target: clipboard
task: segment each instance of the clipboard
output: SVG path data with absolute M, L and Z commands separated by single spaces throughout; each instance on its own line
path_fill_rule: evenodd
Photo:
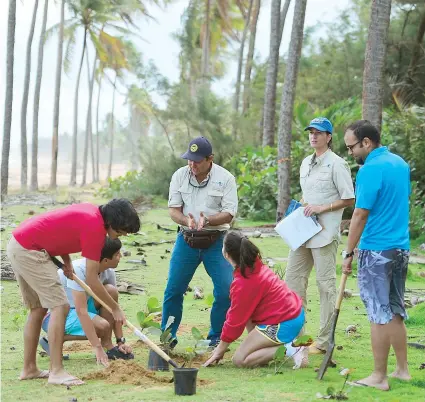
M 299 207 L 278 223 L 275 228 L 276 231 L 288 245 L 293 252 L 323 229 L 315 217 L 306 217 L 304 214 L 305 207 Z

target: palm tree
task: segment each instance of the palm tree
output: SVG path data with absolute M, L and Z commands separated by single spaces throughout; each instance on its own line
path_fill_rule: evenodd
M 243 24 L 243 20 L 237 11 L 237 7 L 230 0 L 204 0 L 204 6 L 199 9 L 196 15 L 196 28 L 199 33 L 199 42 L 202 48 L 201 71 L 202 77 L 205 82 L 209 81 L 211 77 L 215 72 L 212 67 L 216 64 L 214 59 L 220 55 L 220 51 L 226 47 L 230 39 L 239 41 L 239 36 L 235 33 Z
M 59 125 L 60 96 L 61 84 L 62 66 L 63 54 L 64 32 L 65 0 L 61 0 L 61 18 L 59 32 L 57 56 L 55 91 L 54 103 L 53 122 L 52 152 L 51 176 L 50 181 L 50 188 L 54 190 L 57 186 L 57 173 L 58 151 Z
M 42 75 L 44 52 L 44 45 L 46 30 L 48 7 L 49 0 L 45 0 L 43 19 L 40 37 L 40 40 L 38 52 L 38 61 L 34 97 L 33 127 L 32 146 L 31 173 L 31 178 L 30 189 L 33 191 L 38 191 L 38 126 L 39 110 L 40 98 Z
M 2 149 L 1 176 L 1 197 L 7 195 L 8 189 L 9 161 L 10 145 L 10 139 L 12 116 L 13 94 L 13 83 L 14 61 L 15 25 L 16 27 L 16 0 L 9 0 L 8 26 L 7 45 L 6 85 L 5 104 L 4 125 L 4 129 Z
M 91 140 L 92 136 L 92 102 L 97 61 L 97 55 L 94 59 L 92 73 L 90 71 L 88 51 L 86 57 L 87 62 L 87 66 L 89 81 L 89 95 L 87 111 L 86 126 L 85 140 L 83 158 L 83 173 L 81 186 L 84 186 L 86 183 L 87 170 L 88 158 L 88 153 L 89 143 L 90 141 L 92 156 L 92 162 L 93 174 L 94 172 L 94 155 L 93 144 Z M 94 173 L 93 178 L 94 180 Z
M 250 0 L 244 28 L 240 45 L 238 65 L 237 71 L 236 88 L 233 107 L 234 111 L 234 115 L 232 131 L 232 135 L 234 140 L 236 140 L 237 134 L 237 116 L 239 112 L 240 93 L 241 79 L 242 75 L 243 59 L 246 38 L 250 25 L 251 15 L 253 4 L 253 0 Z
M 251 78 L 251 74 L 253 63 L 256 37 L 257 27 L 261 6 L 261 0 L 255 0 L 253 7 L 253 14 L 252 19 L 250 25 L 250 31 L 249 46 L 245 68 L 244 82 L 243 103 L 242 114 L 245 115 L 249 108 L 250 104 Z
M 75 187 L 76 183 L 77 159 L 77 147 L 78 125 L 78 116 L 79 94 L 79 87 L 84 56 L 87 44 L 87 29 L 84 29 L 83 43 L 83 47 L 81 55 L 75 90 L 74 101 L 74 116 L 73 129 L 72 152 L 72 159 L 71 170 L 70 185 Z
M 21 189 L 24 190 L 27 188 L 28 161 L 27 152 L 27 128 L 26 124 L 27 116 L 28 99 L 29 95 L 30 80 L 31 68 L 31 50 L 35 27 L 37 11 L 38 7 L 38 0 L 35 0 L 31 25 L 27 43 L 26 56 L 26 62 L 24 84 L 24 89 L 22 101 L 21 112 Z
M 203 52 L 202 55 L 202 76 L 204 81 L 208 79 L 209 73 L 209 66 L 210 60 L 209 62 L 210 48 L 210 38 L 211 30 L 210 26 L 211 12 L 210 13 L 211 5 L 211 0 L 205 0 L 205 29 L 204 36 L 202 44 L 202 48 Z
M 279 57 L 279 50 L 280 44 L 279 40 L 280 24 L 280 10 L 281 0 L 272 0 L 271 9 L 271 22 L 270 43 L 270 47 L 266 81 L 263 116 L 263 146 L 274 146 L 275 117 L 276 97 L 276 88 L 278 71 Z
M 424 7 L 421 14 L 420 21 L 417 34 L 415 44 L 414 42 L 413 50 L 410 62 L 407 73 L 408 78 L 408 82 L 413 83 L 418 66 L 419 61 L 423 50 L 422 44 L 424 39 L 425 31 L 425 7 Z
M 109 159 L 107 175 L 108 180 L 111 176 L 112 167 L 113 161 L 113 157 L 114 135 L 114 122 L 115 116 L 114 118 L 115 105 L 116 83 L 117 83 L 118 73 L 116 73 L 116 74 L 113 85 L 114 91 L 113 89 L 112 106 L 112 110 L 110 118 L 109 131 L 110 136 L 109 137 Z
M 74 0 L 69 3 L 72 16 L 69 20 L 65 21 L 65 30 L 67 35 L 68 41 L 67 49 L 65 55 L 65 66 L 69 66 L 69 57 L 75 44 L 77 30 L 83 28 L 83 48 L 81 56 L 77 78 L 74 100 L 74 117 L 73 132 L 72 161 L 70 183 L 71 187 L 76 184 L 77 159 L 78 110 L 79 94 L 79 87 L 83 62 L 89 38 L 92 43 L 96 51 L 99 59 L 104 52 L 104 47 L 99 41 L 100 33 L 106 27 L 126 35 L 132 32 L 127 28 L 115 23 L 117 21 L 122 21 L 133 26 L 137 26 L 132 19 L 132 13 L 137 13 L 150 17 L 143 2 L 139 0 L 117 0 L 106 2 L 98 0 Z M 50 31 L 55 31 L 59 27 L 55 26 Z M 156 0 L 154 4 L 160 4 Z M 114 37 L 108 35 L 109 39 Z
M 144 89 L 138 87 L 133 85 L 128 89 L 127 101 L 130 105 L 133 111 L 140 116 L 153 116 L 163 130 L 167 138 L 168 143 L 173 154 L 175 153 L 175 150 L 171 140 L 170 134 L 168 130 L 166 125 L 160 115 L 160 112 L 157 107 L 152 100 L 148 92 Z
M 284 27 L 285 25 L 286 17 L 291 1 L 292 0 L 285 0 L 284 6 L 282 8 L 280 15 L 280 20 L 279 47 L 280 45 L 282 40 Z
M 281 106 L 278 135 L 278 180 L 279 184 L 278 191 L 278 200 L 277 219 L 282 218 L 290 201 L 290 160 L 292 133 L 292 124 L 294 103 L 299 61 L 301 56 L 305 15 L 307 0 L 297 0 L 295 4 L 293 23 L 286 67 L 284 84 L 283 88 Z
M 391 0 L 373 0 L 371 6 L 371 15 L 365 54 L 363 81 L 363 90 L 362 113 L 363 118 L 368 120 L 380 130 L 381 126 L 384 89 L 384 72 L 386 53 L 388 30 L 390 21 L 391 5 Z
M 96 76 L 98 81 L 98 93 L 96 109 L 96 163 L 95 176 L 93 181 L 96 183 L 100 181 L 99 173 L 100 155 L 99 132 L 99 115 L 100 97 L 102 89 L 103 69 L 103 63 L 101 62 L 100 61 L 98 71 Z

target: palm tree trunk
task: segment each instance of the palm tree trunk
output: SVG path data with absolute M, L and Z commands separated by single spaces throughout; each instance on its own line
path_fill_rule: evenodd
M 289 46 L 288 57 L 285 74 L 285 79 L 283 88 L 278 135 L 278 180 L 279 184 L 278 191 L 278 201 L 277 218 L 278 220 L 282 218 L 290 202 L 290 160 L 292 133 L 292 128 L 293 112 L 297 79 L 299 62 L 301 54 L 306 6 L 308 0 L 297 0 L 295 5 L 290 45 Z
M 263 134 L 263 146 L 274 146 L 275 128 L 276 91 L 279 59 L 279 51 L 280 45 L 279 41 L 280 27 L 280 12 L 281 0 L 272 0 L 271 9 L 271 21 L 270 44 L 270 48 L 267 73 L 264 103 Z
M 116 83 L 117 79 L 117 75 L 115 76 L 113 93 L 112 108 L 110 127 L 110 131 L 109 148 L 110 148 L 109 157 L 108 169 L 107 178 L 108 180 L 111 176 L 112 167 L 113 159 L 113 154 L 114 134 L 114 117 L 115 103 Z
M 239 53 L 238 67 L 237 71 L 236 88 L 234 99 L 233 107 L 234 111 L 233 123 L 232 132 L 233 139 L 236 140 L 237 138 L 237 119 L 239 111 L 240 95 L 240 91 L 242 72 L 245 43 L 247 35 L 250 25 L 251 14 L 253 5 L 253 0 L 250 0 L 248 11 L 242 36 L 241 41 Z
M 280 26 L 279 47 L 282 41 L 283 34 L 286 18 L 287 13 L 291 2 L 291 0 L 285 0 L 284 6 L 282 8 L 280 15 Z
M 154 116 L 163 129 L 168 141 L 170 148 L 173 154 L 175 153 L 174 147 L 173 147 L 169 133 L 166 126 L 165 125 L 161 120 L 158 115 L 154 110 L 153 107 L 151 111 Z
M 417 69 L 419 60 L 420 60 L 422 49 L 422 43 L 424 38 L 425 32 L 425 6 L 422 12 L 421 19 L 417 34 L 415 43 L 413 49 L 412 55 L 408 69 L 408 82 L 413 83 L 414 79 Z
M 96 110 L 96 169 L 95 182 L 100 182 L 99 169 L 100 160 L 99 159 L 100 155 L 100 151 L 99 146 L 100 148 L 99 139 L 99 114 L 100 96 L 101 92 L 102 80 L 103 76 L 101 74 L 99 77 L 98 90 L 98 94 Z
M 205 31 L 204 38 L 202 46 L 202 67 L 201 72 L 202 70 L 202 76 L 204 83 L 205 83 L 209 76 L 209 63 L 210 41 L 210 18 L 211 0 L 205 0 L 206 11 L 205 12 Z
M 61 0 L 61 19 L 59 35 L 58 41 L 57 60 L 56 73 L 55 92 L 54 105 L 53 126 L 52 149 L 52 161 L 51 168 L 50 189 L 56 189 L 57 185 L 57 174 L 58 152 L 59 126 L 60 97 L 61 87 L 62 62 L 63 56 L 64 27 L 65 4 L 65 0 Z
M 30 187 L 31 191 L 37 191 L 38 189 L 38 129 L 39 109 L 41 86 L 44 51 L 44 41 L 46 30 L 48 7 L 49 0 L 45 0 L 43 19 L 38 52 L 38 60 L 36 80 L 34 96 L 33 130 L 32 143 L 31 177 Z
M 245 69 L 244 84 L 243 101 L 243 105 L 242 114 L 245 115 L 250 107 L 251 77 L 255 47 L 257 27 L 261 5 L 261 0 L 255 0 L 253 11 L 253 15 L 252 20 L 250 26 L 250 32 L 249 47 L 248 51 L 246 64 Z
M 380 130 L 381 129 L 384 86 L 384 72 L 386 53 L 388 31 L 390 19 L 391 7 L 391 0 L 373 0 L 371 7 L 371 16 L 368 34 L 368 39 L 366 47 L 365 56 L 363 80 L 363 91 L 362 114 L 363 118 L 368 120 Z
M 77 157 L 77 147 L 78 125 L 78 108 L 79 104 L 78 100 L 79 94 L 79 87 L 81 75 L 82 67 L 86 48 L 87 34 L 86 29 L 84 32 L 83 47 L 77 79 L 75 92 L 74 105 L 74 123 L 73 132 L 72 155 L 72 162 L 71 171 L 70 186 L 75 186 L 76 184 Z
M 6 76 L 5 110 L 4 115 L 4 129 L 2 149 L 1 176 L 1 197 L 3 200 L 3 196 L 7 195 L 8 189 L 9 162 L 10 144 L 10 138 L 12 117 L 13 95 L 13 83 L 14 61 L 15 28 L 16 24 L 16 0 L 9 0 L 8 24 L 7 47 Z
M 31 50 L 35 27 L 38 4 L 38 0 L 35 0 L 31 25 L 27 43 L 26 56 L 26 62 L 24 84 L 24 89 L 21 110 L 21 189 L 26 191 L 27 185 L 28 166 L 27 145 L 27 126 L 26 126 L 29 92 L 31 69 Z
M 87 112 L 86 127 L 85 140 L 83 158 L 83 174 L 81 186 L 84 186 L 86 183 L 87 174 L 88 156 L 88 151 L 90 143 L 89 141 L 91 141 L 91 145 L 93 145 L 91 139 L 92 123 L 92 102 L 94 85 L 94 81 L 96 69 L 97 55 L 95 57 L 92 71 L 90 74 L 89 58 L 87 52 L 87 65 L 89 81 L 89 96 Z M 91 146 L 92 161 L 94 158 L 93 146 Z M 92 162 L 92 168 L 94 165 Z

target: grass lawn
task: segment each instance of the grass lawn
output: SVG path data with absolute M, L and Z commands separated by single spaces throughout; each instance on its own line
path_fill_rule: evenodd
M 273 366 L 254 369 L 237 369 L 232 366 L 229 352 L 223 363 L 217 367 L 200 369 L 198 377 L 204 381 L 198 385 L 197 395 L 186 399 L 205 401 L 317 401 L 316 392 L 324 394 L 329 386 L 339 390 L 345 379 L 338 374 L 341 368 L 354 368 L 352 379 L 360 379 L 370 373 L 373 362 L 369 336 L 369 327 L 364 308 L 359 297 L 355 278 L 349 277 L 346 287 L 354 292 L 353 298 L 344 299 L 337 329 L 336 338 L 341 350 L 335 350 L 334 357 L 338 364 L 338 368 L 329 368 L 323 381 L 317 381 L 314 369 L 320 365 L 322 357 L 310 357 L 310 368 L 293 371 L 291 362 L 287 362 L 283 374 L 275 375 Z M 174 393 L 173 384 L 163 383 L 150 385 L 116 384 L 103 380 L 87 380 L 84 386 L 72 388 L 48 386 L 45 380 L 19 381 L 18 376 L 23 362 L 23 329 L 26 313 L 22 306 L 17 282 L 2 281 L 1 310 L 1 400 L 6 401 L 28 400 L 61 401 L 77 400 L 82 401 L 167 401 L 179 399 Z M 172 244 L 144 247 L 147 266 L 137 265 L 126 261 L 140 258 L 133 242 L 141 243 L 175 239 L 175 232 L 169 233 L 157 229 L 156 224 L 175 228 L 163 207 L 151 210 L 143 216 L 141 234 L 123 238 L 124 248 L 131 251 L 131 257 L 123 257 L 117 270 L 119 279 L 129 281 L 141 285 L 147 292 L 142 295 L 132 295 L 120 294 L 120 302 L 129 320 L 136 325 L 136 315 L 145 305 L 148 297 L 154 296 L 161 300 L 166 282 L 168 266 Z M 424 350 L 409 348 L 409 364 L 413 380 L 409 383 L 390 379 L 391 391 L 387 393 L 372 389 L 346 387 L 350 401 L 425 401 L 425 371 L 418 368 L 425 361 Z M 206 334 L 209 324 L 209 311 L 204 300 L 194 300 L 191 292 L 185 296 L 183 318 L 177 351 L 182 351 L 190 341 L 190 330 L 193 325 Z M 83 347 L 72 346 L 67 352 L 71 359 L 63 363 L 70 373 L 83 377 L 99 369 L 96 365 L 92 351 Z M 313 271 L 308 292 L 308 331 L 313 337 L 318 330 L 319 314 L 318 292 Z M 262 238 L 254 240 L 266 258 L 286 258 L 289 250 L 280 238 Z M 413 318 L 408 325 L 409 341 L 418 342 L 425 339 L 425 310 L 409 309 Z M 18 223 L 27 217 L 30 210 L 38 213 L 47 210 L 36 206 L 20 205 L 2 208 L 4 218 L 14 213 L 13 222 Z M 131 334 L 125 334 L 135 349 L 135 362 L 147 368 L 148 350 Z M 407 285 L 407 289 L 425 289 L 425 279 L 418 277 L 417 272 L 425 270 L 425 266 L 411 265 Z M 212 283 L 201 265 L 190 285 L 203 287 L 206 295 L 212 292 Z M 8 227 L 1 233 L 2 249 L 4 250 L 12 228 Z M 48 357 L 37 356 L 40 369 L 47 369 L 49 365 Z M 345 334 L 345 327 L 354 324 L 358 330 L 352 334 Z M 388 369 L 393 370 L 395 366 L 395 357 L 391 352 Z M 275 268 L 284 269 L 286 263 L 278 260 Z M 93 199 L 89 192 L 81 196 L 79 200 Z M 170 378 L 172 373 L 160 373 L 160 377 Z M 232 344 L 232 353 L 239 343 Z M 135 267 L 134 270 L 118 271 Z M 340 266 L 337 273 L 339 282 Z M 103 202 L 97 198 L 94 202 Z

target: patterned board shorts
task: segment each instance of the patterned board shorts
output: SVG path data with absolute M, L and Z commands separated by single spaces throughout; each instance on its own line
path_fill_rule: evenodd
M 404 296 L 409 257 L 409 250 L 391 249 L 383 251 L 359 250 L 358 265 L 358 283 L 360 291 L 360 296 L 366 308 L 368 316 L 370 322 L 378 324 L 388 324 L 397 313 L 404 319 L 408 318 L 404 302 Z
M 293 341 L 298 335 L 304 325 L 305 321 L 305 315 L 303 307 L 299 315 L 293 319 L 282 322 L 278 324 L 272 325 L 268 325 L 262 324 L 255 327 L 261 334 L 273 342 L 277 344 L 285 344 Z

